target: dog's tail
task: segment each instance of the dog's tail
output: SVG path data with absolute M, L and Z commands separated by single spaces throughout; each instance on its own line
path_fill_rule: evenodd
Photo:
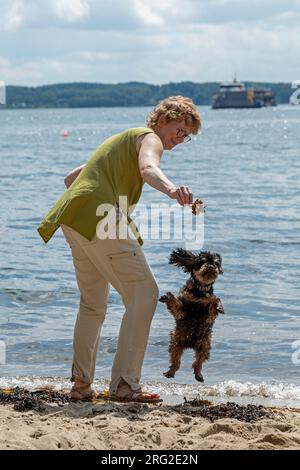
M 193 270 L 195 262 L 196 257 L 192 252 L 185 250 L 181 248 L 178 248 L 172 252 L 169 258 L 169 263 L 177 266 L 182 268 L 185 272 L 190 272 Z

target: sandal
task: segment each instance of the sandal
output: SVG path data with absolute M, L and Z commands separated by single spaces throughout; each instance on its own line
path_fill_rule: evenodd
M 121 385 L 118 389 L 116 394 L 110 396 L 110 398 L 117 401 L 126 402 L 133 402 L 152 403 L 156 403 L 164 401 L 161 399 L 159 394 L 155 393 L 144 392 L 140 389 L 136 390 L 131 390 L 127 384 L 125 385 Z
M 160 397 L 160 395 L 155 393 L 144 392 L 140 391 L 131 391 L 125 396 L 121 397 L 115 394 L 112 398 L 117 401 L 126 402 L 132 402 L 151 403 L 158 403 L 163 401 Z
M 94 397 L 95 395 L 93 391 L 88 394 L 84 394 L 74 389 L 75 390 L 71 390 L 70 395 L 69 393 L 70 401 L 74 402 L 83 401 L 91 401 Z
M 86 383 L 79 378 L 75 380 L 75 383 L 70 392 L 70 400 L 75 402 L 78 401 L 91 401 L 95 395 L 95 393 L 91 388 L 90 384 Z

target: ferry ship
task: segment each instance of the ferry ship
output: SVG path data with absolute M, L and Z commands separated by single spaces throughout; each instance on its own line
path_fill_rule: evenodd
M 221 84 L 220 87 L 219 92 L 212 96 L 212 109 L 237 108 L 259 108 L 269 106 L 276 106 L 276 99 L 275 94 L 270 88 L 249 88 L 247 89 L 243 83 L 239 82 L 234 78 L 232 82 Z

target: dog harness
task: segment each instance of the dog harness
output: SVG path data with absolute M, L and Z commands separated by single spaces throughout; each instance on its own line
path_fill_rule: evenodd
M 214 283 L 213 282 L 204 286 L 203 286 L 192 277 L 187 281 L 186 285 L 187 289 L 191 291 L 192 290 L 195 288 L 206 296 L 208 296 L 211 290 Z

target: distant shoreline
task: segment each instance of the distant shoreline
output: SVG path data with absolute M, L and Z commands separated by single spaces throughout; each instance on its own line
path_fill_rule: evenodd
M 151 107 L 167 96 L 178 95 L 188 96 L 198 105 L 210 105 L 212 96 L 218 91 L 220 82 L 194 83 L 196 82 L 188 82 L 171 83 L 160 85 L 155 85 L 139 82 L 133 82 L 113 84 L 81 83 L 65 83 L 32 87 L 10 85 L 6 85 L 6 105 L 0 107 L 0 109 L 29 109 L 70 108 L 116 107 Z M 245 81 L 246 88 L 270 88 L 276 93 L 277 104 L 287 104 L 292 93 L 291 83 L 253 82 Z

